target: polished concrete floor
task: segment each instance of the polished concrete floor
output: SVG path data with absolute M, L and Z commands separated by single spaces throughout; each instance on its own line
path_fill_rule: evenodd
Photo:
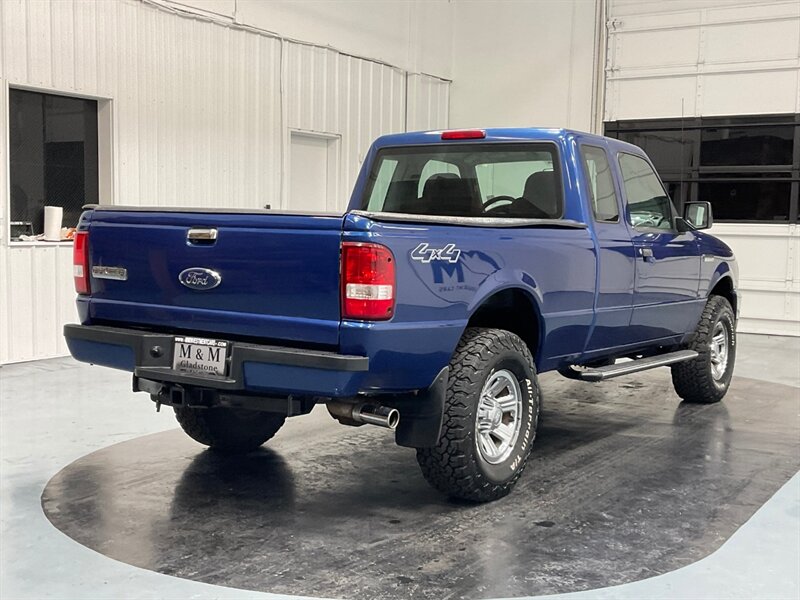
M 149 433 L 173 425 L 167 415 L 153 415 L 145 397 L 126 392 L 126 375 L 82 366 L 67 360 L 10 366 L 0 370 L 3 535 L 0 541 L 0 595 L 4 597 L 243 597 L 240 591 L 189 583 L 185 579 L 244 589 L 313 596 L 357 598 L 478 598 L 572 592 L 628 583 L 609 592 L 614 597 L 797 597 L 800 524 L 790 479 L 800 466 L 800 345 L 797 341 L 741 336 L 738 375 L 723 405 L 686 406 L 672 393 L 666 368 L 596 386 L 544 376 L 544 417 L 529 467 L 511 497 L 481 507 L 449 502 L 427 487 L 417 470 L 412 451 L 396 447 L 383 430 L 343 428 L 321 413 L 291 421 L 265 449 L 242 459 L 216 458 L 176 430 Z M 743 551 L 752 571 L 742 584 L 726 568 L 736 563 L 736 539 L 746 538 L 758 522 L 767 522 Z M 718 586 L 687 585 L 693 569 L 733 550 L 734 557 L 704 573 L 702 582 L 720 581 Z M 85 546 L 124 563 L 178 577 L 159 579 L 85 551 Z M 81 545 L 61 536 L 40 514 L 39 493 L 47 519 Z M 792 361 L 768 359 L 787 350 Z M 777 550 L 776 558 L 760 568 L 760 560 Z M 784 485 L 784 489 L 753 518 L 753 514 Z

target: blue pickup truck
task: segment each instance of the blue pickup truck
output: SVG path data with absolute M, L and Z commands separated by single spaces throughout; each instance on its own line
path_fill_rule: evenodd
M 394 430 L 397 444 L 414 448 L 425 479 L 448 496 L 487 502 L 508 494 L 522 473 L 535 438 L 540 407 L 537 373 L 556 370 L 566 377 L 593 382 L 669 364 L 676 393 L 687 402 L 710 403 L 721 400 L 730 384 L 736 352 L 735 333 L 739 303 L 736 262 L 728 245 L 701 231 L 712 224 L 711 206 L 704 202 L 689 202 L 679 216 L 647 156 L 637 147 L 616 140 L 569 130 L 523 128 L 418 132 L 380 137 L 370 148 L 345 214 L 307 214 L 261 210 L 204 210 L 90 205 L 81 217 L 74 245 L 74 274 L 80 323 L 64 327 L 68 346 L 77 360 L 133 372 L 133 390 L 149 393 L 156 406 L 171 405 L 184 432 L 214 450 L 231 453 L 251 452 L 277 433 L 288 416 L 306 414 L 322 402 L 337 421 L 347 425 L 373 424 Z

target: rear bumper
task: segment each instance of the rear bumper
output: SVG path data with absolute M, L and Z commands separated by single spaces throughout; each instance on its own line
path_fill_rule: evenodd
M 286 347 L 232 342 L 229 356 L 228 375 L 224 377 L 202 376 L 187 374 L 172 369 L 173 335 L 97 325 L 65 325 L 64 332 L 67 344 L 73 357 L 80 361 L 133 372 L 137 377 L 155 381 L 234 392 L 239 391 L 281 393 L 312 396 L 343 397 L 356 395 L 369 368 L 369 358 L 365 356 L 345 355 L 332 352 L 304 350 Z

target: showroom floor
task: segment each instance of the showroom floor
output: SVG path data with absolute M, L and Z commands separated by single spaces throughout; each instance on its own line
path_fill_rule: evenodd
M 800 593 L 800 392 L 800 339 L 741 335 L 735 381 L 724 404 L 709 406 L 682 405 L 671 389 L 668 370 L 661 369 L 594 386 L 548 375 L 541 378 L 545 397 L 542 423 L 529 466 L 512 496 L 490 505 L 474 506 L 449 502 L 427 487 L 417 469 L 412 450 L 396 447 L 383 429 L 341 427 L 318 409 L 309 417 L 292 420 L 264 450 L 236 460 L 212 456 L 182 434 L 167 409 L 157 416 L 146 396 L 130 393 L 130 375 L 59 359 L 0 368 L 0 478 L 1 482 L 0 591 L 1 598 L 99 598 L 274 597 L 259 592 L 346 598 L 479 598 L 542 595 L 645 598 L 796 598 Z

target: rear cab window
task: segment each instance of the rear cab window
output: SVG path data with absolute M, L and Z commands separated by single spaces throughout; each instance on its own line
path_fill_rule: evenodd
M 563 193 L 556 146 L 548 142 L 512 143 L 446 145 L 434 144 L 411 147 L 385 148 L 379 151 L 370 173 L 362 207 L 370 211 L 460 217 L 486 217 L 555 219 L 563 216 Z

